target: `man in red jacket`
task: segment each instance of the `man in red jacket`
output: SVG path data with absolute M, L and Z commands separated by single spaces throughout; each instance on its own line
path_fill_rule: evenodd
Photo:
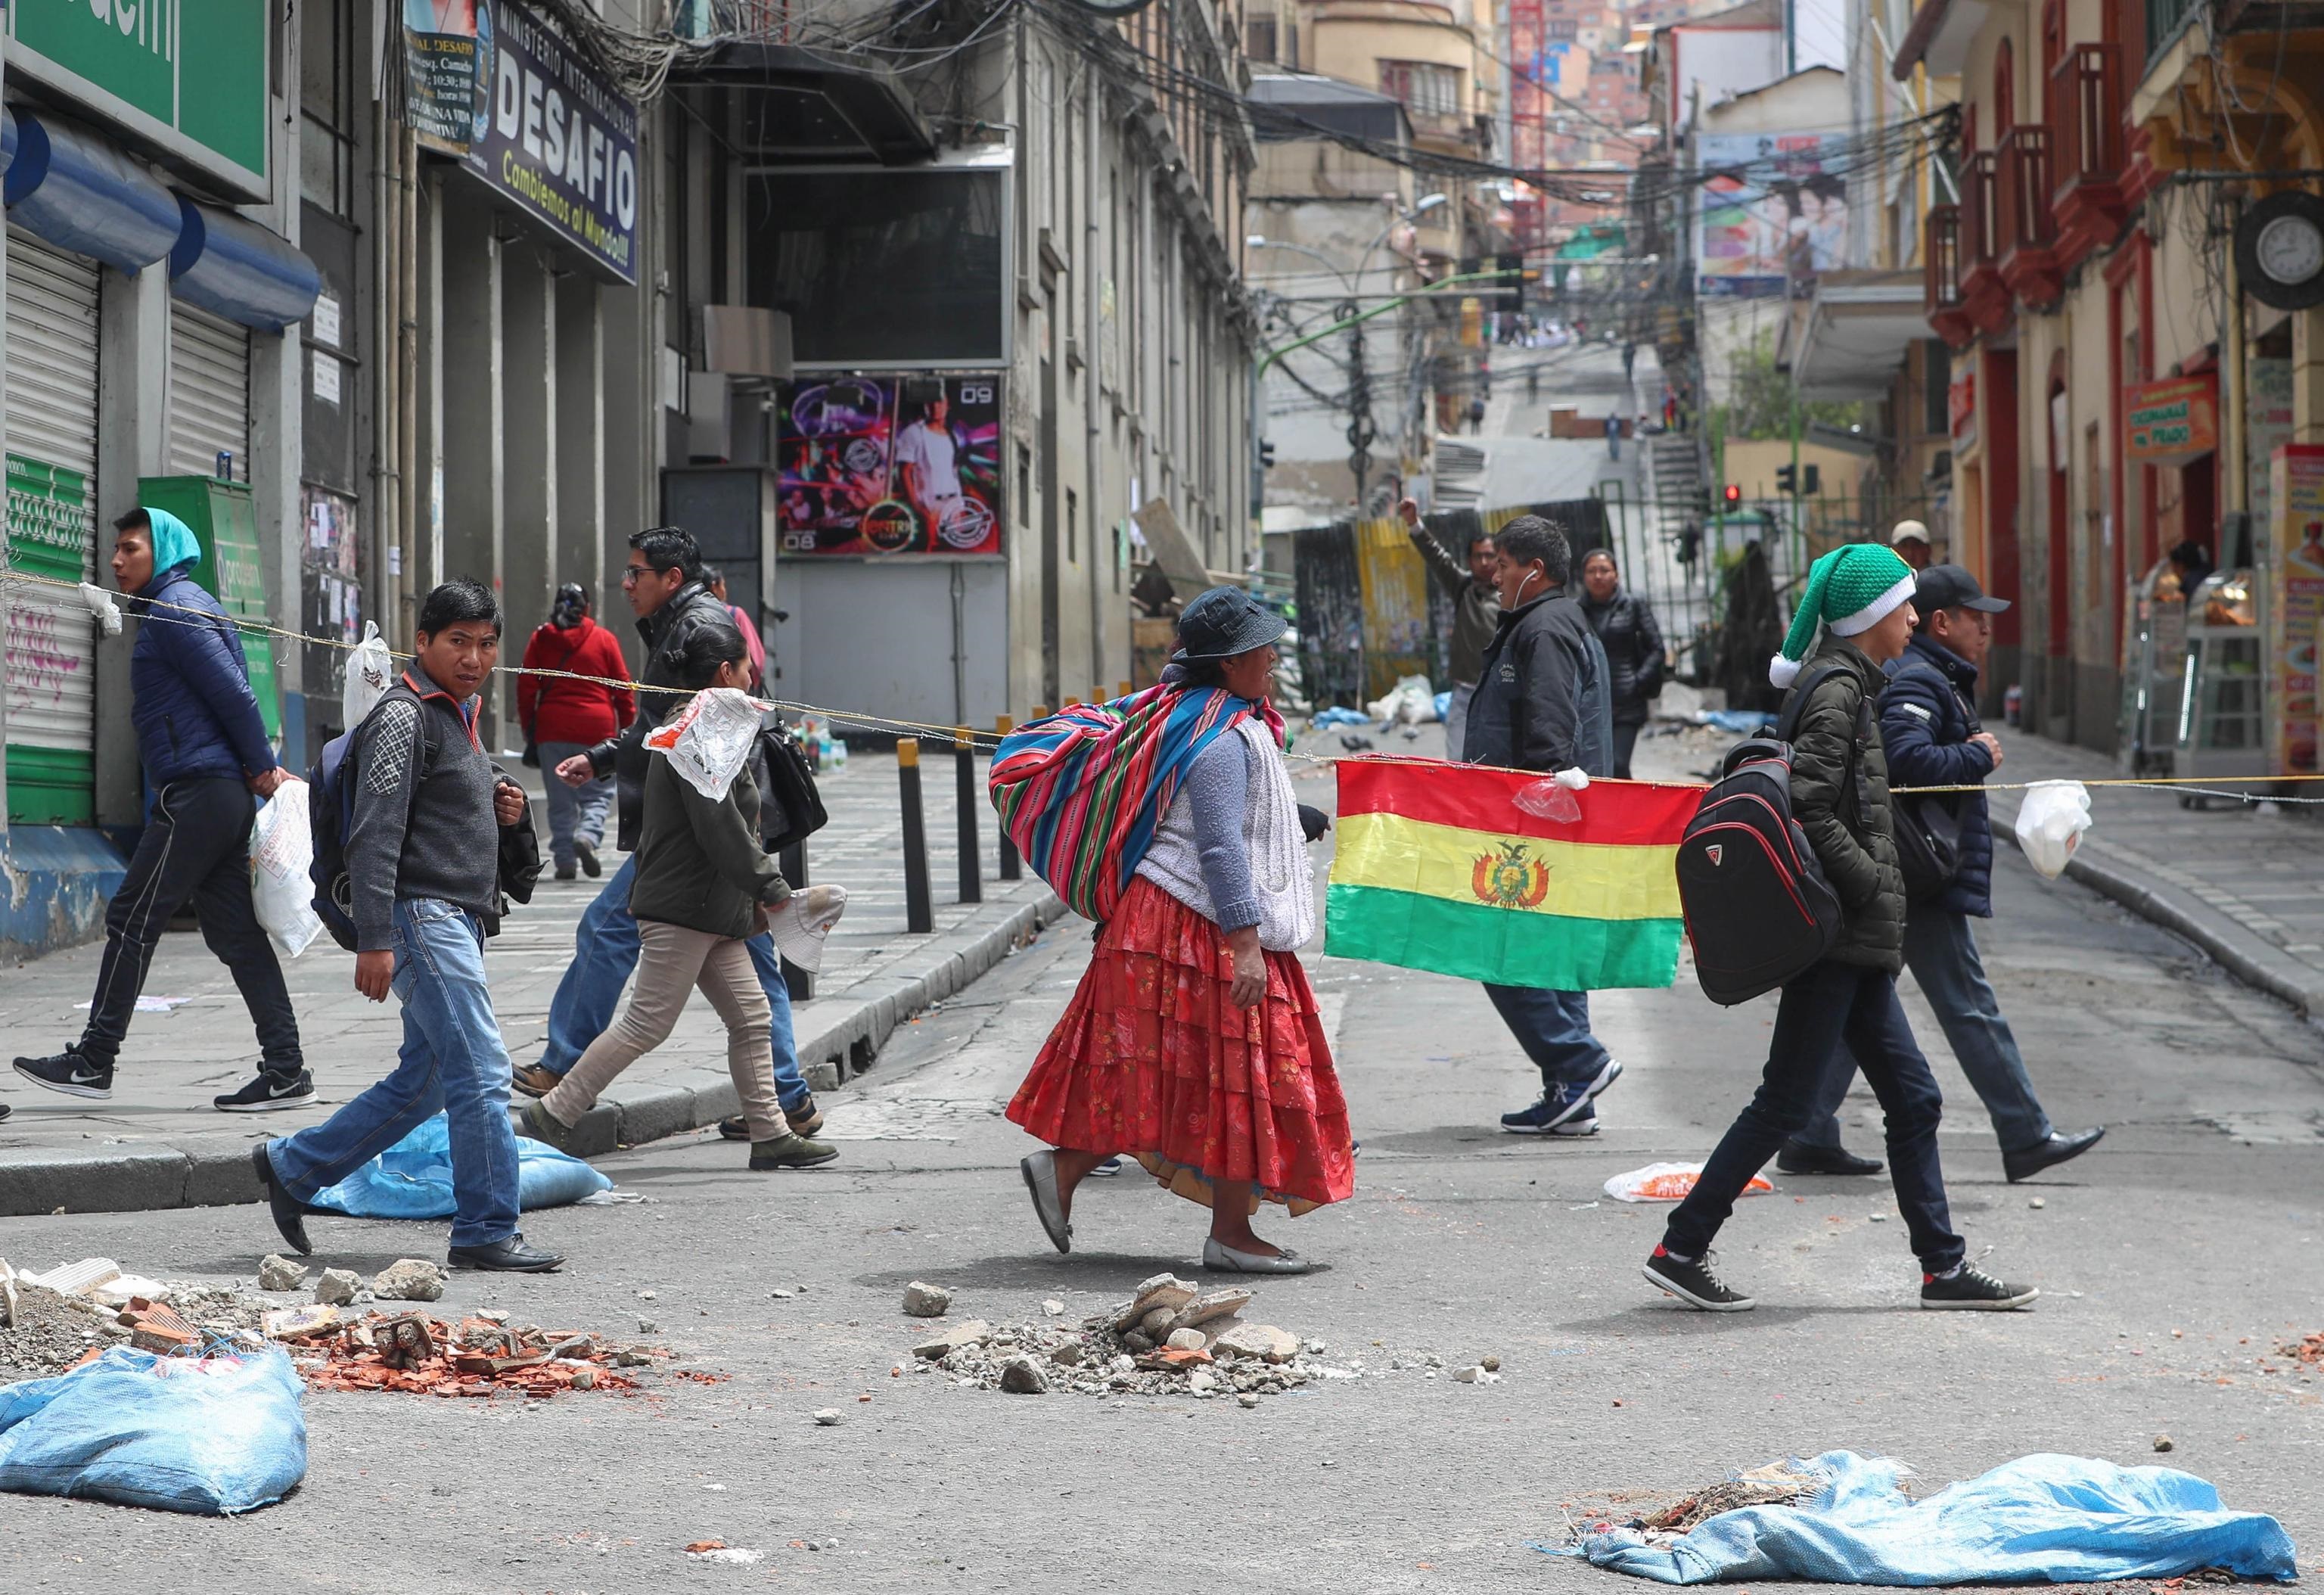
M 617 640 L 592 619 L 586 587 L 568 582 L 558 588 L 550 622 L 535 630 L 525 649 L 519 687 L 519 718 L 528 740 L 535 743 L 541 768 L 553 770 L 564 761 L 616 735 L 632 719 L 635 700 L 628 687 L 604 684 L 628 681 L 631 673 Z M 610 773 L 578 788 L 554 779 L 545 784 L 556 879 L 575 880 L 576 865 L 592 879 L 602 873 L 597 853 L 614 789 L 614 777 Z M 560 671 L 596 680 L 531 674 L 535 670 Z

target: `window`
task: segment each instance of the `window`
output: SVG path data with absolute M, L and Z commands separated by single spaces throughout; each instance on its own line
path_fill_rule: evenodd
M 1949 401 L 1951 375 L 1950 349 L 1941 339 L 1922 340 L 1924 375 L 1923 396 L 1923 432 L 1940 437 L 1949 437 L 1950 429 Z
M 353 94 L 352 30 L 337 7 L 326 5 L 303 6 L 300 14 L 300 100 L 303 122 L 299 143 L 300 188 L 302 198 L 336 216 L 352 217 L 356 207 L 354 189 L 355 97 Z
M 1276 60 L 1277 41 L 1277 19 L 1271 15 L 1249 18 L 1246 23 L 1246 53 L 1253 62 L 1270 63 Z
M 1452 117 L 1461 115 L 1461 74 L 1458 69 L 1430 62 L 1380 61 L 1380 90 L 1399 101 L 1410 112 Z
M 1078 563 L 1077 543 L 1078 507 L 1077 493 L 1069 487 L 1065 493 L 1065 559 L 1068 564 Z
M 1016 499 L 1021 522 L 1029 527 L 1032 501 L 1032 457 L 1030 447 L 1021 443 L 1017 447 L 1017 493 Z

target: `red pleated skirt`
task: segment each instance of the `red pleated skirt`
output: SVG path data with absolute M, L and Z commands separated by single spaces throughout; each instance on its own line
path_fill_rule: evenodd
M 1134 880 L 1106 926 L 1074 996 L 1008 1108 L 1008 1118 L 1052 1146 L 1100 1153 L 1134 1155 L 1166 1187 L 1207 1206 L 1210 1180 L 1250 1181 L 1296 1214 L 1351 1194 L 1353 1160 L 1348 1114 L 1312 989 L 1295 954 L 1268 952 L 1268 992 L 1254 1009 L 1238 1009 L 1230 999 L 1233 958 L 1218 927 L 1142 877 Z

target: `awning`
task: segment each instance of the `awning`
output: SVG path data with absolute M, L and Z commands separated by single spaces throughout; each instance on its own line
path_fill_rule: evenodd
M 724 41 L 699 58 L 689 58 L 670 71 L 672 85 L 745 90 L 742 154 L 768 164 L 874 161 L 883 165 L 911 164 L 934 159 L 938 143 L 910 95 L 891 69 L 872 58 L 742 39 Z
M 61 248 L 104 262 L 131 274 L 167 255 L 181 230 L 177 197 L 128 154 L 93 134 L 41 115 L 0 108 L 0 156 L 5 156 L 7 172 L 0 191 L 10 222 Z
M 1969 47 L 1992 7 L 1990 0 L 1923 0 L 1900 42 L 1891 70 L 1895 79 L 1908 80 L 1915 65 L 1924 65 L 1933 77 L 1958 76 L 1965 67 Z
M 182 226 L 169 258 L 173 295 L 239 324 L 275 334 L 309 315 L 320 291 L 321 280 L 315 263 L 290 243 L 263 226 L 235 214 L 176 196 Z
M 1918 272 L 1849 271 L 1822 273 L 1796 337 L 1788 337 L 1787 362 L 1801 397 L 1814 400 L 1850 400 L 1884 395 L 1901 370 L 1911 344 L 1933 336 L 1925 315 L 1923 275 Z

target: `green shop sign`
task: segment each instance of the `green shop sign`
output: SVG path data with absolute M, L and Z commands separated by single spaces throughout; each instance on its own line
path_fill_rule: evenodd
M 29 78 L 74 103 L 101 122 L 113 123 L 201 171 L 249 199 L 267 199 L 268 0 L 0 0 L 5 5 L 10 47 L 7 71 L 12 79 Z

